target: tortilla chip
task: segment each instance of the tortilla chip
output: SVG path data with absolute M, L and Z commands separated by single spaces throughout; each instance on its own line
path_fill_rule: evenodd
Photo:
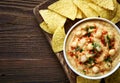
M 120 16 L 120 4 L 118 3 L 117 12 L 116 14 L 119 18 Z
M 83 12 L 86 17 L 98 17 L 100 15 L 96 13 L 93 9 L 88 6 L 88 2 L 87 2 L 84 0 L 75 0 L 73 1 L 76 6 Z
M 100 83 L 101 80 L 92 80 L 83 78 L 79 76 L 77 76 L 77 82 L 75 83 Z
M 111 11 L 111 13 L 115 16 L 117 12 L 118 4 L 117 0 L 113 0 L 114 6 L 114 10 Z
M 116 23 L 120 21 L 120 4 L 118 4 L 117 11 L 115 16 L 111 21 L 114 23 Z
M 100 17 L 105 18 L 110 20 L 111 19 L 115 16 L 115 12 L 113 15 L 113 11 L 108 10 L 101 7 L 95 4 L 90 2 L 90 3 L 87 4 L 92 8 L 92 9 L 98 13 Z
M 66 19 L 66 18 L 50 10 L 44 9 L 46 10 L 40 10 L 39 12 L 43 18 L 45 22 L 48 26 L 51 33 L 53 34 L 57 27 L 63 27 L 65 23 Z
M 52 33 L 49 29 L 49 28 L 45 22 L 43 22 L 39 25 L 41 28 L 41 29 L 50 34 L 52 34 Z
M 79 19 L 83 18 L 81 10 L 80 11 L 77 7 L 77 13 L 76 18 L 80 18 Z
M 57 1 L 49 6 L 48 5 L 48 9 L 52 10 L 60 14 L 61 15 L 62 15 L 69 18 L 69 19 L 74 20 L 76 16 L 77 12 L 77 8 L 74 4 L 72 0 L 60 0 L 58 1 Z
M 99 6 L 109 10 L 114 10 L 114 5 L 113 0 L 92 0 L 95 4 L 99 5 Z
M 52 48 L 55 53 L 58 52 L 62 51 L 63 49 L 63 44 L 65 36 L 65 32 L 64 27 L 60 28 L 62 27 L 58 27 L 55 31 L 55 33 L 53 35 L 51 43 L 52 44 Z
M 119 17 L 116 15 L 111 21 L 114 23 L 118 23 L 120 21 L 120 17 Z
M 114 10 L 112 10 L 115 15 L 117 10 L 118 4 L 117 0 L 113 0 L 114 8 Z
M 120 83 L 120 67 L 115 73 L 110 76 L 106 78 L 105 79 L 105 83 Z

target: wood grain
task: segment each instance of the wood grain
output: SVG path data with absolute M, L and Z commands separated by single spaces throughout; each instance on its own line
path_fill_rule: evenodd
M 60 64 L 55 55 L 52 51 L 50 46 L 38 25 L 35 18 L 33 14 L 33 9 L 36 5 L 40 4 L 40 5 L 44 4 L 47 0 L 0 0 L 0 83 L 69 83 L 69 82 Z

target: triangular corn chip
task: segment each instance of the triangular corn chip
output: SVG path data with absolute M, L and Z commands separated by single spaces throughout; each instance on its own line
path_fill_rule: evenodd
M 117 11 L 115 16 L 111 21 L 114 23 L 116 23 L 120 21 L 120 4 L 118 4 Z
M 48 25 L 50 32 L 54 33 L 54 31 L 55 31 L 57 27 L 63 27 L 65 23 L 66 19 L 66 18 L 50 10 L 44 9 L 46 10 L 40 10 L 39 12 L 43 18 L 46 24 Z
M 89 4 L 88 2 L 88 4 L 92 9 L 98 13 L 100 17 L 105 18 L 110 20 L 111 19 L 115 16 L 115 13 L 113 11 L 105 9 L 95 4 L 90 2 Z
M 113 0 L 114 8 L 114 10 L 112 10 L 112 11 L 115 15 L 117 10 L 118 4 L 117 0 Z
M 120 18 L 120 4 L 118 2 L 117 13 L 116 12 L 117 16 L 119 16 Z
M 41 29 L 42 29 L 46 32 L 50 34 L 52 34 L 52 33 L 49 29 L 49 28 L 45 22 L 42 22 L 40 25 Z
M 63 44 L 65 36 L 65 32 L 64 27 L 60 28 L 62 27 L 58 27 L 55 31 L 55 33 L 53 35 L 51 43 L 52 44 L 52 48 L 55 53 L 58 52 L 62 51 L 63 49 Z
M 92 0 L 94 3 L 106 9 L 110 10 L 114 10 L 114 5 L 113 0 Z
M 48 5 L 48 9 L 52 10 L 60 14 L 61 15 L 62 15 L 72 20 L 74 20 L 76 16 L 77 12 L 77 8 L 74 4 L 72 0 L 61 0 L 57 1 L 49 6 Z
M 84 0 L 75 0 L 73 1 L 78 8 L 83 12 L 86 17 L 96 17 L 100 15 L 96 13 L 93 9 L 89 7 L 87 2 Z
M 81 10 L 77 8 L 77 13 L 76 18 L 81 18 L 79 19 L 83 18 Z
M 114 23 L 116 23 L 120 21 L 120 17 L 119 17 L 116 15 L 111 21 Z

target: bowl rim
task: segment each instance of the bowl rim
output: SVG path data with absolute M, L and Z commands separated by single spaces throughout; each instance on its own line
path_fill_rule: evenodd
M 94 20 L 101 20 L 106 22 L 110 24 L 115 28 L 116 28 L 119 33 L 120 33 L 120 30 L 119 29 L 115 24 L 108 20 L 104 18 L 94 17 L 88 17 L 90 18 L 86 18 L 81 20 L 77 22 L 73 25 L 72 26 L 68 31 L 65 37 L 63 45 L 63 53 L 65 60 L 67 64 L 73 72 L 74 72 L 78 75 L 88 79 L 92 79 L 95 80 L 104 78 L 109 76 L 115 72 L 120 66 L 120 62 L 118 62 L 118 64 L 109 72 L 108 73 L 101 76 L 96 76 L 98 77 L 92 76 L 88 76 L 81 73 L 75 70 L 69 62 L 66 55 L 66 48 L 65 50 L 67 39 L 74 28 L 81 23 L 85 21 Z

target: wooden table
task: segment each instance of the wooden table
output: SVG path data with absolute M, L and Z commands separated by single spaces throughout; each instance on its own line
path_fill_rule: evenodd
M 0 83 L 69 83 L 68 79 L 65 74 L 57 58 L 51 49 L 51 47 L 50 46 L 38 25 L 35 18 L 33 14 L 33 9 L 36 5 L 45 3 L 48 0 L 0 0 Z

